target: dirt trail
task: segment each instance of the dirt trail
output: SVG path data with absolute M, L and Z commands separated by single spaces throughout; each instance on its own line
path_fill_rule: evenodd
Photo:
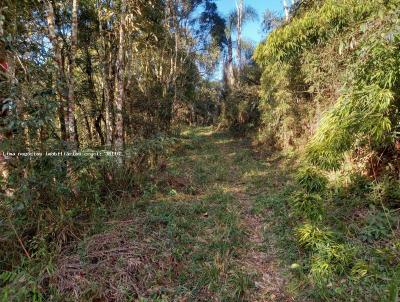
M 243 192 L 241 187 L 238 187 L 235 196 L 242 206 L 243 212 L 243 222 L 247 231 L 249 244 L 246 248 L 245 253 L 243 256 L 243 268 L 250 273 L 254 272 L 257 276 L 255 280 L 255 292 L 251 294 L 251 301 L 294 301 L 285 292 L 285 279 L 283 278 L 278 266 L 274 246 L 269 245 L 266 248 L 263 234 L 268 231 L 265 226 L 264 217 L 251 213 L 251 200 L 247 194 Z M 271 239 L 269 243 L 271 244 Z
M 250 184 L 240 174 L 240 169 L 234 161 L 229 161 L 231 175 L 230 180 L 232 189 L 231 190 L 239 204 L 241 209 L 242 223 L 246 230 L 248 245 L 244 247 L 240 261 L 244 270 L 251 274 L 256 274 L 255 281 L 255 290 L 249 294 L 248 301 L 257 301 L 261 302 L 274 301 L 293 301 L 295 300 L 286 293 L 285 288 L 286 282 L 279 267 L 274 242 L 273 234 L 269 233 L 268 247 L 263 236 L 268 231 L 266 222 L 269 218 L 252 212 L 253 203 L 257 193 L 250 194 L 248 189 Z M 230 144 L 226 145 L 219 150 L 226 155 L 230 154 L 235 150 L 247 150 L 252 153 L 249 146 L 238 141 L 234 141 Z M 251 160 L 257 162 L 253 155 Z M 230 156 L 224 156 L 226 159 Z

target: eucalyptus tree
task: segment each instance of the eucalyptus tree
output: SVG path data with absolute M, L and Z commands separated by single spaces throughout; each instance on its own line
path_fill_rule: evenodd
M 236 10 L 232 11 L 229 15 L 227 19 L 226 31 L 227 57 L 225 69 L 226 78 L 227 82 L 230 87 L 234 86 L 236 81 L 235 77 L 235 73 L 233 53 L 234 44 L 232 38 L 233 33 L 236 33 L 236 48 L 237 60 L 236 64 L 238 67 L 239 74 L 243 66 L 243 44 L 242 33 L 243 27 L 247 22 L 255 20 L 259 17 L 257 13 L 251 6 L 245 6 L 242 0 L 240 0 L 237 4 Z
M 65 68 L 65 58 L 62 57 L 62 53 L 65 46 L 60 45 L 64 39 L 58 35 L 58 30 L 56 28 L 55 14 L 52 1 L 46 0 L 45 2 L 48 28 L 48 35 L 53 47 L 54 59 L 58 73 L 58 85 L 63 85 L 67 90 L 66 94 L 62 86 L 57 88 L 61 101 L 60 110 L 61 111 L 60 120 L 61 124 L 66 126 L 63 135 L 68 141 L 70 145 L 73 149 L 76 149 L 78 144 L 78 138 L 76 130 L 74 111 L 75 105 L 75 101 L 74 88 L 75 90 L 74 80 L 75 58 L 77 49 L 78 21 L 78 0 L 73 0 L 72 7 L 72 16 L 70 34 L 70 44 L 68 57 L 69 62 L 67 71 Z M 66 106 L 63 104 L 66 99 Z
M 278 13 L 274 11 L 266 10 L 263 15 L 262 25 L 263 29 L 264 32 L 267 33 L 277 28 L 284 23 L 284 18 Z
M 283 1 L 283 5 L 285 16 L 286 21 L 290 20 L 289 19 L 289 5 L 287 1 L 288 0 L 281 0 Z
M 242 54 L 243 50 L 242 43 L 243 45 L 242 37 L 242 33 L 243 27 L 247 22 L 254 21 L 258 19 L 258 15 L 256 11 L 250 6 L 244 6 L 244 0 L 238 0 L 236 4 L 236 11 L 229 17 L 236 23 L 237 45 L 237 58 L 238 62 L 237 63 L 241 71 L 243 64 L 243 56 Z
M 133 142 L 136 137 L 153 135 L 158 131 L 168 131 L 180 108 L 189 107 L 196 86 L 203 72 L 210 74 L 215 66 L 225 41 L 225 20 L 219 16 L 215 2 L 211 0 L 127 0 L 72 0 L 16 1 L 7 0 L 1 11 L 2 49 L 1 63 L 9 66 L 7 74 L 15 80 L 14 89 L 3 89 L 5 99 L 10 99 L 10 93 L 17 92 L 23 101 L 15 102 L 24 118 L 13 125 L 23 125 L 23 132 L 31 134 L 31 146 L 36 138 L 43 145 L 49 137 L 56 138 L 61 145 L 66 142 L 75 149 L 105 145 L 120 149 L 124 142 Z M 46 97 L 48 107 L 43 108 L 43 120 L 38 121 L 38 128 L 27 126 L 27 120 L 38 115 L 24 109 L 40 96 Z
M 122 1 L 119 15 L 120 15 L 119 33 L 118 52 L 116 64 L 115 95 L 115 146 L 118 151 L 123 151 L 123 120 L 122 113 L 125 94 L 124 76 L 125 70 L 125 38 L 126 8 L 126 2 Z

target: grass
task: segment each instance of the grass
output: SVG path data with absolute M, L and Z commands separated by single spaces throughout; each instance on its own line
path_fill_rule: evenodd
M 213 133 L 211 128 L 191 129 L 182 135 L 183 139 L 179 152 L 170 158 L 162 180 L 158 184 L 148 185 L 141 199 L 128 202 L 124 200 L 108 209 L 108 221 L 96 221 L 89 233 L 79 244 L 79 249 L 74 249 L 59 257 L 50 287 L 52 292 L 58 294 L 52 299 L 62 301 L 82 299 L 116 298 L 120 301 L 129 301 L 134 298 L 143 301 L 250 301 L 250 296 L 255 286 L 256 275 L 244 267 L 241 261 L 246 252 L 247 238 L 243 211 L 234 192 L 236 182 L 246 182 L 254 169 L 258 169 L 257 163 L 251 160 L 251 151 L 246 149 L 238 149 L 235 140 L 227 134 Z M 66 287 L 64 281 L 78 276 L 82 281 Z M 65 273 L 60 267 L 68 267 L 72 264 L 77 265 L 76 271 Z M 130 247 L 131 251 L 118 251 L 112 255 L 111 251 L 118 250 L 122 246 Z M 137 268 L 126 269 L 134 262 Z M 182 185 L 175 186 L 178 178 Z M 104 265 L 98 265 L 92 261 L 97 261 Z M 108 244 L 103 244 L 101 240 L 106 240 Z
M 341 186 L 325 189 L 325 180 L 319 182 L 318 189 L 313 185 L 314 171 L 304 173 L 299 186 L 295 182 L 296 158 L 277 154 L 267 156 L 253 150 L 246 139 L 236 139 L 225 133 L 213 132 L 212 128 L 190 128 L 184 133 L 175 153 L 170 156 L 165 169 L 153 176 L 153 181 L 145 186 L 140 197 L 126 195 L 98 207 L 90 220 L 90 227 L 83 238 L 50 253 L 45 251 L 13 271 L 0 274 L 1 294 L 2 301 L 187 301 L 379 301 L 395 301 L 400 287 L 399 266 L 398 212 L 381 208 L 374 195 L 384 190 L 372 188 L 364 182 L 356 183 L 345 189 Z M 305 190 L 310 187 L 314 192 L 309 194 Z M 324 211 L 319 211 L 321 199 Z M 318 200 L 318 209 L 312 204 Z M 311 215 L 302 215 L 309 210 Z
M 321 194 L 324 208 L 322 216 L 313 215 L 310 208 L 300 208 L 296 204 L 298 198 L 304 198 L 303 189 L 303 182 L 297 185 L 295 181 L 289 181 L 283 189 L 276 190 L 271 185 L 268 194 L 261 194 L 255 200 L 253 209 L 254 213 L 263 213 L 267 218 L 268 231 L 266 235 L 275 238 L 281 261 L 282 266 L 291 267 L 291 271 L 287 278 L 289 279 L 288 289 L 297 301 L 398 301 L 399 287 L 400 281 L 398 273 L 400 269 L 399 228 L 400 217 L 397 210 L 391 210 L 382 203 L 378 206 L 376 197 L 369 198 L 370 192 L 374 192 L 374 188 L 364 183 L 353 183 L 346 187 L 330 188 Z M 285 168 L 274 169 L 275 172 L 290 171 L 289 167 Z

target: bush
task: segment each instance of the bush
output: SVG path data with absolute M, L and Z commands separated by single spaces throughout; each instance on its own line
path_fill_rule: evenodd
M 333 243 L 334 236 L 333 232 L 327 229 L 322 229 L 314 224 L 309 223 L 305 223 L 296 229 L 296 234 L 298 238 L 299 243 L 303 246 L 312 250 L 314 250 L 317 246 L 321 245 L 325 245 Z
M 312 167 L 301 168 L 297 173 L 297 181 L 307 192 L 312 193 L 319 193 L 324 191 L 325 190 L 328 183 L 328 179 L 324 176 L 323 176 L 321 172 L 316 169 Z
M 399 181 L 387 176 L 382 179 L 378 181 L 373 182 L 370 188 L 370 192 L 368 196 L 371 202 L 377 204 L 382 205 L 386 205 L 397 208 L 400 206 L 400 185 Z
M 239 134 L 243 134 L 253 130 L 258 126 L 259 122 L 258 97 L 258 86 L 251 86 L 243 83 L 240 87 L 234 87 L 226 97 L 224 107 L 222 118 L 222 123 L 233 132 Z
M 315 248 L 315 252 L 311 260 L 311 265 L 310 274 L 312 279 L 316 284 L 320 285 L 325 285 L 334 278 L 336 274 L 342 274 L 349 268 L 352 261 L 354 257 L 354 249 L 348 245 L 340 244 L 318 244 Z
M 323 201 L 320 195 L 313 193 L 309 193 L 302 191 L 295 193 L 291 196 L 290 200 L 290 204 L 292 208 L 295 215 L 299 217 L 309 219 L 313 221 L 321 221 L 324 216 L 324 212 Z
M 125 163 L 122 167 L 118 158 L 111 156 L 75 156 L 71 157 L 49 156 L 16 159 L 16 168 L 11 170 L 6 186 L 0 194 L 0 226 L 1 232 L 0 259 L 6 259 L 0 263 L 0 270 L 6 270 L 19 265 L 28 255 L 33 259 L 37 257 L 44 257 L 59 249 L 71 240 L 79 237 L 86 230 L 87 221 L 91 219 L 97 209 L 105 207 L 110 201 L 114 204 L 127 194 L 132 195 L 141 194 L 143 185 L 149 180 L 149 175 L 153 170 L 158 168 L 157 163 L 164 158 L 174 144 L 176 140 L 157 137 L 153 139 L 145 140 L 127 148 L 125 158 Z M 49 150 L 56 150 L 57 146 L 49 146 Z
M 392 227 L 394 223 L 393 217 L 388 213 L 376 210 L 375 207 L 372 207 L 372 210 L 366 218 L 363 226 L 360 231 L 360 239 L 367 242 L 374 242 L 372 241 L 387 239 L 392 233 Z

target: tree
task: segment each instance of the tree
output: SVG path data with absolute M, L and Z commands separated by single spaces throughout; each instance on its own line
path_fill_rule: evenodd
M 61 51 L 60 38 L 57 36 L 55 27 L 55 14 L 52 2 L 50 0 L 46 0 L 46 14 L 48 27 L 48 31 L 49 39 L 52 45 L 53 51 L 53 60 L 55 61 L 56 73 L 56 80 L 55 82 L 56 90 L 58 94 L 60 103 L 59 106 L 59 117 L 61 134 L 61 138 L 65 141 L 69 138 L 68 137 L 66 125 L 65 104 L 65 73 L 63 61 Z
M 283 5 L 285 14 L 285 18 L 287 22 L 289 19 L 289 6 L 287 0 L 281 0 L 283 1 Z
M 281 16 L 276 12 L 268 10 L 267 10 L 264 12 L 262 24 L 264 32 L 267 33 L 279 27 L 284 21 L 283 17 Z
M 71 43 L 70 58 L 69 68 L 68 85 L 68 91 L 67 114 L 67 127 L 69 142 L 73 149 L 77 148 L 79 143 L 76 131 L 76 125 L 74 113 L 75 109 L 75 95 L 74 91 L 75 87 L 74 82 L 75 58 L 77 49 L 78 37 L 78 0 L 73 0 L 72 15 Z
M 126 9 L 126 5 L 125 1 L 121 2 L 120 20 L 119 29 L 119 33 L 118 54 L 116 63 L 116 67 L 115 102 L 115 148 L 119 151 L 123 151 L 123 147 L 124 129 L 122 113 L 123 109 L 125 93 L 124 81 L 125 69 L 125 35 Z
M 227 58 L 225 70 L 226 70 L 226 78 L 228 82 L 228 86 L 233 86 L 235 83 L 234 67 L 232 34 L 236 31 L 236 43 L 237 63 L 239 74 L 243 66 L 243 50 L 242 29 L 246 22 L 252 21 L 258 19 L 258 14 L 252 7 L 248 6 L 244 6 L 243 0 L 240 0 L 237 4 L 236 10 L 231 12 L 228 17 L 227 28 L 226 26 L 227 54 Z

